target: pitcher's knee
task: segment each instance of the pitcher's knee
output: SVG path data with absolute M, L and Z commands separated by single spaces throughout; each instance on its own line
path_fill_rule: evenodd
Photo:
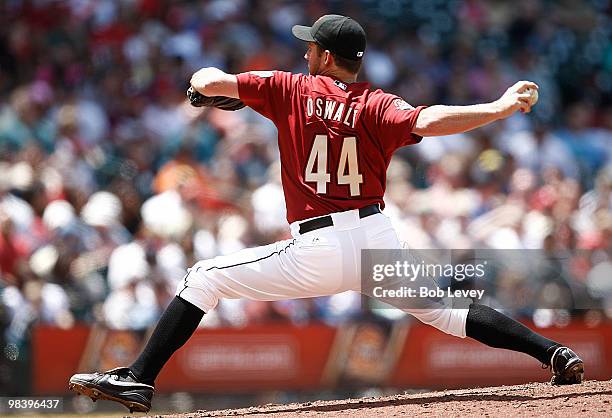
M 442 331 L 448 334 L 462 338 L 466 338 L 466 322 L 469 309 L 465 308 L 458 309 L 456 308 L 448 308 L 446 309 L 441 309 L 423 310 L 420 312 L 411 312 L 417 319 Z
M 183 278 L 177 287 L 176 295 L 185 300 L 193 304 L 205 312 L 208 312 L 217 306 L 219 298 L 215 289 L 208 277 L 208 271 L 213 265 L 213 260 L 204 260 L 198 262 L 192 267 L 187 269 L 187 273 Z

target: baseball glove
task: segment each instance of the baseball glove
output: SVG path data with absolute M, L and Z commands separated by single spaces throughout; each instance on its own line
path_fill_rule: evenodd
M 246 105 L 239 99 L 222 96 L 206 96 L 200 93 L 190 86 L 187 92 L 187 96 L 192 106 L 199 107 L 215 107 L 222 110 L 231 111 L 239 110 Z

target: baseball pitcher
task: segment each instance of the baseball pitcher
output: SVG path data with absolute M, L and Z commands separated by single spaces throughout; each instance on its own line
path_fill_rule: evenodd
M 155 388 L 155 379 L 166 362 L 192 335 L 205 313 L 215 308 L 220 298 L 244 298 L 266 301 L 324 296 L 349 290 L 360 291 L 360 253 L 362 249 L 399 249 L 401 245 L 388 217 L 383 214 L 387 167 L 393 154 L 398 148 L 419 143 L 424 136 L 439 136 L 465 132 L 510 116 L 517 111 L 529 112 L 537 85 L 528 81 L 518 81 L 495 102 L 466 106 L 413 106 L 397 96 L 356 81 L 366 48 L 366 36 L 362 27 L 350 17 L 326 14 L 311 26 L 293 26 L 293 34 L 306 43 L 309 75 L 275 71 L 256 71 L 233 75 L 214 68 L 203 68 L 192 75 L 188 96 L 194 106 L 214 106 L 226 110 L 236 110 L 246 105 L 274 122 L 278 130 L 282 180 L 292 239 L 198 262 L 187 273 L 177 288 L 176 295 L 162 316 L 141 354 L 132 365 L 99 373 L 74 375 L 70 380 L 70 388 L 93 398 L 113 400 L 135 411 L 149 411 Z M 583 361 L 569 348 L 543 337 L 504 315 L 484 305 L 472 304 L 468 308 L 440 309 L 406 309 L 408 313 L 446 333 L 462 338 L 470 337 L 490 346 L 523 352 L 534 357 L 552 370 L 554 384 L 580 383 L 583 378 Z

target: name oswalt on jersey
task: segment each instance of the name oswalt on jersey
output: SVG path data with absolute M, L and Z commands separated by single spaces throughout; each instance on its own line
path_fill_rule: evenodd
M 360 106 L 352 104 L 346 107 L 345 103 L 322 97 L 308 97 L 306 100 L 306 116 L 309 118 L 315 115 L 321 119 L 339 122 L 349 127 L 354 128 L 356 123 L 356 117 Z

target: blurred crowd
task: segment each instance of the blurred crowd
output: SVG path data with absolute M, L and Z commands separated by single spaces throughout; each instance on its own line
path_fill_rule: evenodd
M 22 341 L 33 322 L 69 328 L 79 321 L 102 323 L 117 329 L 143 329 L 155 323 L 187 268 L 199 260 L 288 237 L 274 125 L 249 109 L 233 112 L 193 109 L 184 100 L 190 74 L 203 66 L 215 66 L 231 72 L 276 69 L 305 72 L 304 45 L 291 38 L 292 24 L 308 24 L 324 13 L 337 12 L 354 17 L 364 25 L 369 39 L 361 79 L 400 95 L 411 104 L 464 104 L 494 100 L 517 80 L 528 79 L 540 84 L 540 101 L 529 116 L 521 114 L 468 134 L 425 139 L 421 144 L 400 150 L 388 170 L 387 212 L 409 248 L 463 248 L 536 249 L 566 254 L 562 280 L 597 302 L 600 316 L 612 315 L 612 48 L 611 2 L 606 0 L 577 1 L 381 0 L 303 2 L 227 0 L 201 1 L 115 0 L 9 1 L 0 2 L 0 324 L 8 341 Z M 333 297 L 281 302 L 222 301 L 218 309 L 204 318 L 207 326 L 237 326 L 274 320 L 338 322 L 364 311 L 358 295 L 342 294 Z M 523 308 L 518 314 L 533 315 L 536 306 Z

